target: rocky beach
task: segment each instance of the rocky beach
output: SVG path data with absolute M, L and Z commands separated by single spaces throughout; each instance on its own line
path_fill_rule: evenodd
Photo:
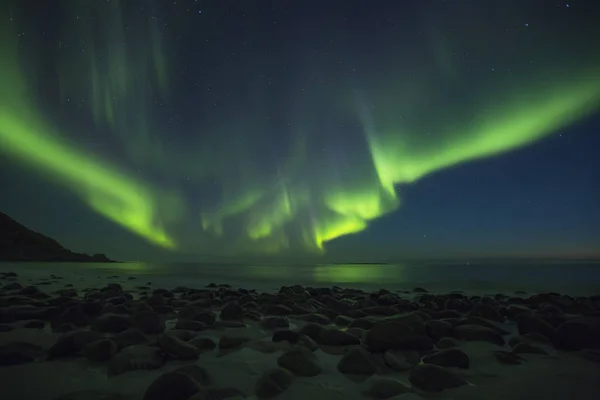
M 457 290 L 438 294 L 421 287 L 370 291 L 345 287 L 282 286 L 277 291 L 260 291 L 217 282 L 200 287 L 165 287 L 158 281 L 143 281 L 143 277 L 101 274 L 97 276 L 33 275 L 15 268 L 0 273 L 0 380 L 4 399 L 95 400 L 176 400 L 267 399 L 533 399 L 595 399 L 600 387 L 600 295 L 582 296 L 561 293 L 517 291 L 476 295 Z

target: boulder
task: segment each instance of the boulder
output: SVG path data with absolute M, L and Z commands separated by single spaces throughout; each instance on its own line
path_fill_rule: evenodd
M 522 313 L 517 316 L 516 321 L 519 334 L 523 335 L 527 333 L 537 333 L 549 338 L 553 343 L 556 339 L 556 329 L 551 325 L 538 316 L 532 314 L 528 314 Z
M 387 350 L 383 356 L 385 364 L 395 371 L 404 371 L 412 368 L 417 365 L 420 361 L 421 357 L 419 353 L 415 351 L 391 350 Z
M 117 353 L 118 349 L 117 344 L 113 341 L 109 339 L 102 339 L 92 342 L 85 346 L 82 350 L 82 355 L 90 360 L 99 362 L 106 361 L 110 359 Z
M 584 316 L 572 319 L 565 322 L 558 327 L 555 338 L 557 347 L 563 349 L 571 350 L 592 349 L 600 349 L 600 316 Z
M 11 342 L 1 345 L 0 346 L 0 366 L 12 366 L 34 361 L 40 355 L 42 351 L 41 347 L 31 343 L 18 341 L 16 342 Z
M 425 364 L 415 367 L 410 371 L 408 379 L 413 386 L 425 392 L 440 392 L 444 390 L 459 387 L 467 384 L 466 381 L 451 370 L 434 364 Z
M 455 338 L 463 340 L 472 341 L 484 341 L 502 346 L 505 344 L 503 337 L 492 329 L 477 325 L 461 325 L 454 328 L 454 334 Z
M 341 331 L 337 329 L 323 329 L 320 333 L 316 340 L 319 344 L 323 345 L 338 346 L 343 346 L 360 345 L 360 339 L 344 331 Z
M 147 389 L 143 397 L 143 400 L 163 400 L 167 399 L 172 400 L 187 400 L 200 391 L 199 386 L 196 380 L 188 374 L 177 372 L 168 372 L 156 378 Z
M 164 353 L 159 347 L 144 345 L 131 345 L 122 350 L 110 359 L 108 366 L 108 375 L 118 375 L 129 371 L 138 370 L 150 370 L 157 369 L 164 365 L 166 358 Z
M 300 346 L 283 353 L 278 359 L 277 362 L 279 366 L 286 369 L 299 376 L 311 377 L 319 374 L 322 370 L 322 369 L 316 356 L 307 348 Z
M 272 398 L 286 391 L 291 385 L 293 381 L 293 375 L 285 369 L 279 368 L 274 368 L 264 373 L 257 381 L 255 387 L 255 395 L 260 399 Z
M 193 360 L 197 359 L 201 351 L 196 347 L 180 339 L 168 334 L 163 334 L 159 336 L 157 343 L 159 347 L 172 359 L 185 360 Z
M 361 347 L 354 347 L 349 349 L 348 349 L 341 359 L 338 364 L 338 370 L 345 374 L 351 374 L 369 376 L 374 374 L 378 369 L 377 365 L 365 348 Z
M 162 333 L 165 329 L 165 322 L 158 313 L 151 311 L 142 311 L 132 315 L 132 319 L 133 325 L 139 329 L 144 333 L 149 334 L 155 334 Z
M 549 353 L 542 348 L 534 344 L 526 342 L 519 342 L 521 343 L 517 343 L 512 349 L 513 354 L 543 354 L 545 355 Z
M 57 341 L 49 350 L 47 355 L 47 359 L 50 360 L 57 358 L 78 356 L 82 349 L 90 343 L 97 341 L 104 337 L 101 333 L 93 331 L 72 331 L 74 332 L 69 332 L 60 337 Z
M 469 368 L 470 362 L 469 356 L 466 353 L 459 349 L 453 348 L 442 350 L 426 356 L 423 359 L 423 363 L 428 364 L 433 364 L 438 365 L 444 367 L 455 367 L 464 369 Z
M 386 350 L 391 349 L 400 348 L 402 344 L 402 340 L 413 335 L 413 330 L 409 325 L 399 321 L 387 321 L 382 323 L 377 324 L 370 329 L 366 336 L 365 341 L 368 348 L 371 352 L 383 352 Z
M 243 307 L 239 305 L 237 301 L 233 301 L 226 304 L 221 310 L 220 319 L 225 320 L 238 320 L 243 319 L 244 311 Z
M 125 315 L 113 313 L 108 313 L 102 315 L 97 318 L 92 322 L 91 329 L 97 331 L 101 332 L 116 333 L 121 332 L 131 327 L 132 325 L 130 317 Z
M 392 378 L 382 377 L 371 377 L 367 383 L 367 388 L 364 392 L 366 396 L 376 399 L 388 399 L 403 394 L 411 392 L 411 389 L 406 386 L 402 383 Z

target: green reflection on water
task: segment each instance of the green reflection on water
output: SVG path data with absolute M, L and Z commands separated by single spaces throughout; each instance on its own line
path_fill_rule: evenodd
M 397 281 L 401 280 L 404 265 L 366 264 L 328 264 L 326 265 L 319 265 L 315 267 L 313 274 L 313 279 L 318 282 L 347 283 L 371 283 L 384 282 L 392 277 L 389 273 L 393 274 L 393 281 Z

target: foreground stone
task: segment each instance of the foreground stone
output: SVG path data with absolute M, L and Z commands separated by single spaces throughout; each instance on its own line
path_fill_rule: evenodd
M 427 364 L 433 364 L 438 365 L 444 367 L 456 367 L 465 369 L 469 368 L 470 360 L 467 354 L 461 350 L 452 348 L 440 351 L 439 351 L 423 358 L 423 362 Z
M 409 369 L 417 365 L 420 361 L 421 357 L 418 352 L 413 351 L 393 350 L 387 350 L 384 354 L 384 360 L 387 365 L 394 370 L 399 371 L 404 371 Z
M 0 346 L 0 365 L 7 366 L 17 365 L 34 361 L 41 354 L 42 348 L 34 344 L 23 342 L 12 342 Z
M 296 375 L 310 377 L 318 375 L 322 370 L 317 357 L 307 348 L 299 346 L 283 354 L 278 358 L 277 362 L 279 366 L 290 371 Z
M 264 373 L 258 380 L 255 387 L 255 395 L 261 399 L 272 398 L 286 391 L 291 385 L 293 381 L 293 375 L 285 369 L 279 368 L 275 368 Z
M 408 378 L 412 385 L 417 388 L 426 392 L 440 392 L 444 390 L 459 387 L 467 384 L 467 382 L 452 371 L 446 368 L 432 364 L 423 364 L 425 365 L 420 365 L 411 370 Z
M 454 336 L 459 339 L 470 341 L 484 341 L 495 344 L 501 346 L 505 344 L 504 338 L 500 334 L 489 328 L 477 325 L 461 325 L 454 328 Z
M 348 350 L 342 357 L 338 364 L 338 370 L 345 374 L 352 374 L 368 376 L 373 375 L 377 370 L 377 366 L 375 362 L 367 351 L 367 350 L 362 347 L 355 347 Z
M 118 349 L 117 345 L 113 341 L 109 339 L 101 339 L 97 341 L 92 342 L 85 346 L 82 350 L 82 354 L 90 360 L 99 362 L 106 361 L 113 357 L 117 353 Z
M 199 392 L 199 387 L 197 381 L 188 374 L 179 372 L 169 372 L 158 377 L 148 388 L 143 396 L 143 400 L 187 400 L 194 395 Z
M 180 339 L 168 334 L 164 334 L 158 337 L 158 345 L 170 358 L 180 360 L 192 360 L 197 359 L 201 351 L 196 347 Z
M 558 327 L 555 340 L 558 348 L 571 350 L 592 349 L 600 349 L 600 317 L 596 316 L 589 316 L 585 317 L 580 317 L 565 322 Z
M 143 345 L 133 345 L 124 349 L 115 355 L 110 361 L 108 365 L 108 374 L 112 376 L 135 370 L 150 370 L 157 369 L 164 365 L 166 359 L 165 355 L 158 347 Z
M 65 334 L 59 338 L 57 342 L 50 348 L 47 355 L 47 359 L 50 360 L 57 358 L 66 357 L 78 356 L 83 348 L 89 344 L 103 338 L 103 335 L 94 331 L 74 331 Z
M 395 379 L 382 377 L 374 377 L 369 380 L 367 384 L 367 388 L 364 392 L 364 394 L 370 397 L 377 399 L 388 399 L 401 394 L 410 393 L 411 389 Z

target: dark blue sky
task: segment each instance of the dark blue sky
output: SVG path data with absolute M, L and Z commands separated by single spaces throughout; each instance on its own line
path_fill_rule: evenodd
M 387 261 L 404 258 L 536 256 L 543 257 L 600 257 L 600 191 L 597 184 L 600 173 L 600 55 L 590 37 L 600 37 L 600 5 L 593 2 L 482 1 L 413 1 L 373 3 L 358 1 L 161 2 L 134 0 L 94 3 L 88 7 L 77 1 L 59 1 L 56 7 L 28 7 L 16 0 L 5 11 L 4 47 L 0 49 L 8 70 L 0 84 L 11 89 L 0 95 L 0 108 L 6 117 L 0 121 L 0 211 L 78 251 L 101 252 L 125 260 L 266 260 Z

